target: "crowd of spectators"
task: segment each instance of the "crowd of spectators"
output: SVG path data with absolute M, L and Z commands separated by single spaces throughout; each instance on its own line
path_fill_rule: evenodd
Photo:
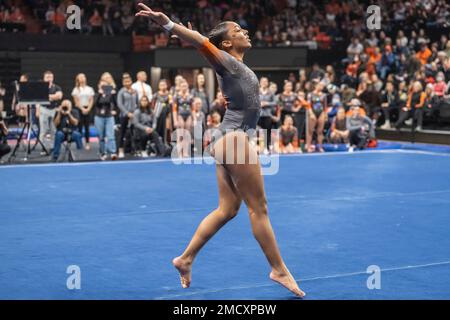
M 20 103 L 15 105 L 14 111 L 23 121 L 30 120 L 39 130 L 39 137 L 53 160 L 58 161 L 62 144 L 66 141 L 74 142 L 77 148 L 89 150 L 91 146 L 91 126 L 95 127 L 99 143 L 99 156 L 102 160 L 122 158 L 128 153 L 144 157 L 174 155 L 180 157 L 189 157 L 203 151 L 211 141 L 214 132 L 219 126 L 227 108 L 227 101 L 219 90 L 212 102 L 208 97 L 204 74 L 197 73 L 193 84 L 189 84 L 182 75 L 178 75 L 171 81 L 162 78 L 154 89 L 147 82 L 147 75 L 145 71 L 137 72 L 135 82 L 132 74 L 123 73 L 119 86 L 109 72 L 103 73 L 95 86 L 90 86 L 86 77 L 83 73 L 78 74 L 74 80 L 75 85 L 69 98 L 64 96 L 51 71 L 46 71 L 42 79 L 49 84 L 49 104 L 36 106 L 31 113 L 32 119 L 28 119 L 27 106 Z M 365 148 L 374 137 L 373 124 L 363 111 L 360 101 L 353 97 L 348 105 L 335 105 L 335 96 L 329 86 L 325 88 L 322 78 L 314 78 L 303 86 L 291 77 L 285 81 L 283 88 L 278 89 L 277 84 L 264 77 L 260 77 L 260 93 L 262 108 L 257 133 L 252 139 L 261 153 L 324 152 L 323 145 L 324 140 L 334 143 L 343 143 L 352 148 Z M 28 75 L 22 75 L 21 82 L 28 81 Z M 176 150 L 171 149 L 175 142 Z M 42 156 L 47 153 L 43 149 Z
M 416 130 L 422 130 L 423 118 L 439 118 L 441 109 L 450 107 L 450 46 L 447 38 L 444 34 L 438 43 L 431 43 L 423 32 L 421 38 L 407 37 L 401 29 L 394 41 L 382 33 L 371 33 L 368 38 L 354 37 L 347 49 L 347 56 L 341 63 L 346 69 L 340 77 L 331 64 L 323 68 L 315 63 L 310 69 L 302 68 L 296 73 L 291 72 L 280 88 L 266 77 L 260 77 L 261 116 L 258 125 L 261 130 L 255 141 L 261 153 L 324 152 L 324 142 L 345 144 L 350 150 L 366 148 L 375 144 L 375 127 L 386 129 L 393 127 L 399 129 L 414 118 Z M 118 85 L 110 73 L 104 72 L 95 86 L 89 86 L 85 75 L 81 73 L 76 76 L 70 97 L 63 97 L 61 88 L 54 83 L 54 76 L 51 71 L 44 74 L 43 80 L 49 83 L 49 105 L 39 106 L 35 112 L 40 121 L 34 121 L 40 128 L 40 138 L 52 152 L 53 160 L 58 158 L 61 145 L 67 137 L 65 126 L 70 127 L 71 139 L 80 148 L 90 149 L 90 126 L 95 125 L 100 144 L 101 160 L 123 158 L 127 152 L 147 157 L 151 154 L 165 156 L 169 154 L 171 142 L 176 142 L 176 154 L 181 157 L 189 157 L 197 146 L 204 147 L 211 141 L 211 133 L 205 132 L 209 129 L 214 130 L 219 126 L 226 110 L 226 100 L 219 90 L 212 102 L 208 97 L 204 74 L 198 73 L 190 84 L 181 74 L 172 79 L 162 79 L 154 89 L 149 85 L 146 72 L 141 71 L 134 75 L 124 73 Z M 19 117 L 27 117 L 26 107 L 17 103 L 14 110 Z M 201 126 L 200 137 L 194 135 L 195 126 Z M 27 76 L 23 75 L 20 80 L 27 81 Z M 183 132 L 189 132 L 187 139 Z
M 169 14 L 174 21 L 188 22 L 189 19 L 198 31 L 206 33 L 219 22 L 225 20 L 233 20 L 248 30 L 255 46 L 281 46 L 304 45 L 314 48 L 318 46 L 328 48 L 337 41 L 348 40 L 351 36 L 362 34 L 366 28 L 367 8 L 372 2 L 351 0 L 343 1 L 332 0 L 328 1 L 296 0 L 256 0 L 248 2 L 236 0 L 175 0 L 169 1 L 155 0 L 150 2 L 153 8 Z M 36 20 L 41 24 L 44 33 L 80 33 L 113 35 L 128 34 L 153 36 L 154 45 L 167 45 L 167 35 L 146 19 L 135 16 L 137 0 L 23 0 Z M 383 29 L 387 32 L 403 27 L 406 32 L 423 28 L 443 28 L 450 27 L 450 4 L 444 0 L 412 0 L 408 1 L 390 0 L 373 1 L 380 7 Z M 0 10 L 0 22 L 24 23 L 24 17 L 19 7 L 12 5 L 18 1 L 2 0 Z M 81 8 L 81 30 L 67 30 L 65 23 L 67 7 L 74 4 Z M 162 36 L 166 41 L 158 41 Z
M 17 6 L 12 5 L 10 1 L 6 1 L 0 0 L 0 32 L 15 32 L 19 31 L 22 32 L 26 31 L 25 20 L 25 16 L 22 12 L 21 8 Z

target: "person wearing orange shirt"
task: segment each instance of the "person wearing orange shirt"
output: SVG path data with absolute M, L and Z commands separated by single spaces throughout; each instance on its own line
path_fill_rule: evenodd
M 427 43 L 422 43 L 420 49 L 416 54 L 416 57 L 421 63 L 423 65 L 427 64 L 428 60 L 432 54 L 431 50 L 430 50 L 426 44 Z
M 417 125 L 416 130 L 419 131 L 422 129 L 423 112 L 423 108 L 426 98 L 426 94 L 423 90 L 421 82 L 417 81 L 413 83 L 412 88 L 409 93 L 406 105 L 401 111 L 399 118 L 395 125 L 396 129 L 400 129 L 404 121 L 410 118 L 417 120 Z

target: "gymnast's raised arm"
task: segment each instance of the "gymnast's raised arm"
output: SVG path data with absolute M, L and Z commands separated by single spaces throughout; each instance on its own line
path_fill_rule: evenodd
M 181 40 L 185 41 L 190 44 L 196 48 L 201 48 L 207 38 L 198 32 L 191 29 L 190 24 L 189 25 L 190 28 L 186 28 L 186 27 L 180 24 L 176 24 L 170 20 L 168 16 L 162 12 L 158 12 L 154 11 L 143 3 L 139 3 L 140 11 L 136 13 L 136 16 L 141 16 L 150 18 L 151 20 L 180 38 Z

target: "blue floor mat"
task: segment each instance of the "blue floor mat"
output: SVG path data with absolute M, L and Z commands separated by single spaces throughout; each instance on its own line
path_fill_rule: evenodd
M 0 299 L 291 299 L 290 293 L 268 280 L 269 267 L 252 234 L 245 206 L 241 208 L 239 215 L 221 230 L 202 250 L 194 265 L 192 286 L 188 289 L 180 289 L 178 276 L 170 263 L 172 258 L 181 253 L 201 220 L 217 203 L 217 189 L 214 167 L 209 165 L 176 165 L 168 161 L 136 161 L 128 162 L 14 166 L 0 167 L 0 186 L 2 201 L 0 212 Z M 448 154 L 403 150 L 386 150 L 366 152 L 317 154 L 281 157 L 279 174 L 264 177 L 270 215 L 280 248 L 288 266 L 310 299 L 450 299 L 450 158 Z M 69 290 L 66 286 L 68 265 L 78 265 L 81 270 L 81 290 Z M 368 290 L 366 283 L 369 276 L 365 271 L 370 264 L 381 267 L 381 290 Z

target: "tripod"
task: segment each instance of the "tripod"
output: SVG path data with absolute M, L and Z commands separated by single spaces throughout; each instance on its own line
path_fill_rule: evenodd
M 49 153 L 40 139 L 38 133 L 34 130 L 33 125 L 33 114 L 31 111 L 31 104 L 27 104 L 27 115 L 26 120 L 23 126 L 18 138 L 14 149 L 7 161 L 11 163 L 16 157 L 16 153 L 24 137 L 25 130 L 26 130 L 27 150 L 24 160 L 28 160 L 30 153 L 35 150 L 37 144 L 40 144 L 44 152 L 49 156 Z M 35 146 L 31 147 L 31 132 L 35 135 L 36 140 L 34 145 Z

